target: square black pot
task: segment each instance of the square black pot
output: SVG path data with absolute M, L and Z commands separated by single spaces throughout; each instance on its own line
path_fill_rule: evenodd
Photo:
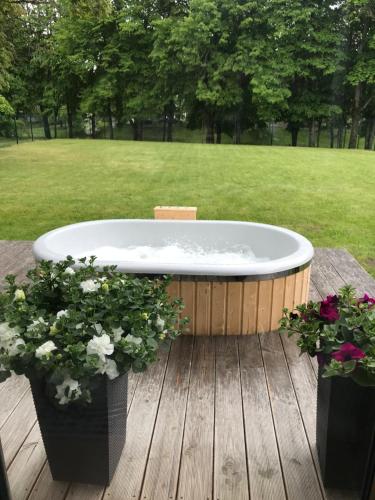
M 348 378 L 337 377 L 323 378 L 319 372 L 318 385 L 317 412 L 317 449 L 323 482 L 326 487 L 356 490 L 358 493 L 362 490 L 366 475 L 373 433 L 375 428 L 375 387 L 362 387 Z
M 45 381 L 30 376 L 30 381 L 35 407 L 44 444 L 53 479 L 63 481 L 68 481 L 104 485 L 109 485 L 118 464 L 125 443 L 127 411 L 127 374 L 110 381 L 106 376 L 97 376 L 92 394 L 92 403 L 85 406 L 75 404 L 64 407 L 58 407 L 46 394 Z

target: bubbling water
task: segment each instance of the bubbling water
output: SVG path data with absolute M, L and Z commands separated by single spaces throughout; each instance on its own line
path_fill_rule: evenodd
M 91 249 L 77 256 L 80 257 L 95 255 L 98 260 L 113 262 L 137 262 L 171 264 L 193 264 L 200 265 L 204 264 L 223 265 L 241 265 L 259 262 L 265 262 L 271 259 L 267 257 L 257 257 L 249 246 L 235 245 L 229 250 L 209 249 L 201 247 L 197 245 L 185 246 L 175 243 L 162 246 L 145 246 L 145 245 L 121 247 L 109 246 L 103 246 Z

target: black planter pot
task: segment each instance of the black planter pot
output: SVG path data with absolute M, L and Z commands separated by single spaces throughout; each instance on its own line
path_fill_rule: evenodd
M 326 487 L 356 490 L 360 494 L 366 479 L 366 469 L 368 463 L 373 433 L 375 428 L 375 387 L 361 387 L 350 379 L 341 377 L 323 378 L 319 372 L 318 387 L 317 412 L 317 447 L 323 482 Z
M 86 406 L 71 405 L 66 408 L 58 408 L 46 394 L 45 381 L 31 377 L 30 382 L 40 428 L 53 479 L 58 480 L 105 485 L 109 484 L 115 471 L 125 443 L 127 410 L 127 374 L 111 381 L 105 376 L 100 376 L 96 381 L 95 387 L 92 391 L 92 403 Z

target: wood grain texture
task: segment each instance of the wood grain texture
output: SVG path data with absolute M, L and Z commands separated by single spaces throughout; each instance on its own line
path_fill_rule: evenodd
M 257 325 L 258 298 L 258 282 L 245 282 L 244 286 L 243 313 L 243 317 L 242 322 L 244 335 L 248 334 L 252 334 L 256 333 Z
M 227 283 L 223 282 L 212 282 L 212 294 L 211 317 L 211 335 L 223 335 L 226 333 L 227 311 L 227 292 L 228 288 Z
M 154 218 L 157 219 L 182 220 L 195 220 L 197 217 L 197 207 L 189 207 L 167 206 L 155 206 L 154 209 Z
M 195 335 L 211 335 L 211 282 L 197 282 L 196 285 L 196 328 Z
M 183 317 L 188 316 L 190 320 L 187 326 L 187 334 L 195 334 L 195 319 L 196 297 L 196 286 L 195 282 L 191 281 L 181 281 L 180 288 L 180 294 L 183 301 L 185 307 L 181 315 Z
M 117 469 L 111 484 L 105 491 L 106 498 L 116 499 L 123 498 L 138 498 L 140 494 L 147 462 L 147 458 L 150 446 L 166 370 L 169 352 L 165 351 L 159 351 L 159 361 L 151 365 L 148 370 L 142 373 L 140 378 L 138 384 L 128 416 L 126 444 Z
M 272 294 L 273 282 L 271 279 L 266 281 L 260 281 L 259 284 L 258 301 L 257 324 L 257 332 L 266 332 L 270 331 L 271 327 L 272 300 Z
M 279 328 L 279 322 L 282 317 L 282 310 L 284 306 L 285 284 L 285 277 L 284 277 L 273 280 L 272 298 L 271 309 L 271 315 L 270 330 L 275 330 Z
M 247 474 L 245 441 L 243 421 L 238 351 L 235 337 L 215 337 L 216 363 L 215 417 L 215 441 L 214 464 L 214 499 L 225 500 L 245 500 L 249 499 L 248 479 Z
M 246 337 L 240 337 L 238 341 L 240 358 L 240 367 L 244 418 L 249 476 L 250 492 L 251 499 L 268 499 L 281 500 L 286 498 L 285 493 L 282 474 L 277 445 L 277 441 L 274 427 L 270 402 L 268 395 L 267 384 L 258 335 Z
M 242 321 L 243 299 L 243 283 L 239 282 L 227 282 L 227 307 L 226 312 L 227 316 L 226 321 L 227 325 L 226 330 L 226 335 L 240 335 L 242 331 Z
M 189 394 L 187 406 L 185 428 L 180 468 L 179 485 L 177 497 L 180 500 L 210 500 L 212 496 L 212 481 L 214 434 L 214 402 L 215 380 L 215 339 L 208 337 L 196 337 L 194 346 Z
M 309 444 L 304 429 L 303 423 L 288 369 L 281 342 L 279 336 L 271 333 L 261 335 L 261 344 L 271 403 L 285 485 L 288 499 L 295 500 L 318 500 L 323 498 Z
M 38 424 L 36 423 L 24 442 L 17 455 L 11 464 L 8 470 L 8 477 L 13 500 L 26 500 L 36 480 L 46 461 L 46 456 Z
M 173 343 L 166 373 L 156 422 L 147 463 L 147 467 L 142 490 L 141 498 L 154 500 L 175 498 L 177 489 L 186 407 L 189 384 L 192 349 L 194 338 L 185 336 Z

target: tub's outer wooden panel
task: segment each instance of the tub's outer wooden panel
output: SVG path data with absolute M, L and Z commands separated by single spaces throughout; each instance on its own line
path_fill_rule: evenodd
M 293 309 L 299 304 L 307 302 L 309 293 L 310 267 L 292 275 L 268 280 L 240 282 L 230 281 L 173 281 L 168 290 L 172 298 L 178 296 L 183 299 L 185 306 L 182 316 L 187 316 L 191 319 L 186 333 L 194 335 L 247 335 L 266 332 L 278 329 L 283 307 Z

